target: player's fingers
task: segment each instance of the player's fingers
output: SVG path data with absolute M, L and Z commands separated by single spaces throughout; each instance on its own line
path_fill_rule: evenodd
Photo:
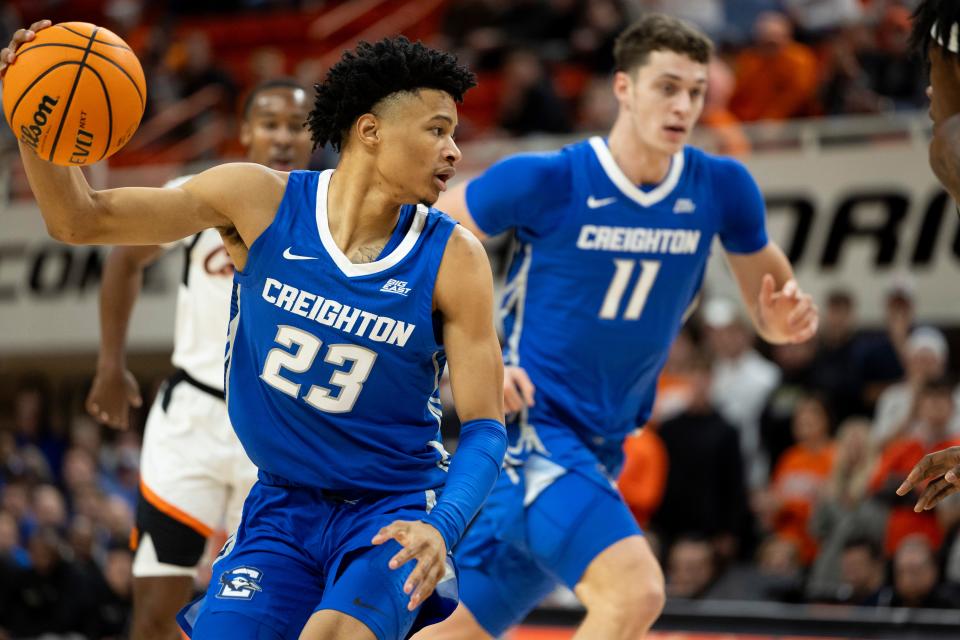
M 803 341 L 811 337 L 818 325 L 819 320 L 817 310 L 810 308 L 800 317 L 789 323 L 789 329 L 794 342 Z
M 914 510 L 918 512 L 932 509 L 942 500 L 960 490 L 960 487 L 947 482 L 942 476 L 928 485 L 915 505 Z
M 775 280 L 771 274 L 765 274 L 761 281 L 761 287 L 759 296 L 761 305 L 765 306 L 769 306 L 773 303 L 775 291 Z
M 431 566 L 431 559 L 429 553 L 421 553 L 417 555 L 416 565 L 414 569 L 408 577 L 403 586 L 404 593 L 408 594 L 412 593 L 417 586 L 423 581 L 428 574 Z
M 413 594 L 408 605 L 408 610 L 413 610 L 417 607 L 432 594 L 443 574 L 443 570 L 434 568 L 426 579 L 420 582 Z
M 960 486 L 960 465 L 958 465 L 946 472 L 945 477 L 944 475 L 946 481 L 952 484 Z
M 787 316 L 787 321 L 789 325 L 796 325 L 800 324 L 804 317 L 811 309 L 813 305 L 811 297 L 805 294 L 804 294 L 796 298 L 796 301 L 793 307 Z
M 406 523 L 400 521 L 396 521 L 380 529 L 380 531 L 372 538 L 372 544 L 378 545 L 383 543 L 390 539 L 394 539 L 403 544 L 403 540 L 401 539 L 406 537 L 405 531 Z
M 90 416 L 96 418 L 97 414 L 98 414 L 100 409 L 99 404 L 92 393 L 87 397 L 85 404 L 85 409 Z
M 35 22 L 30 26 L 29 30 L 35 32 L 39 31 L 50 26 L 51 26 L 52 22 L 48 19 L 42 19 L 42 20 Z
M 918 484 L 925 479 L 932 476 L 938 476 L 946 471 L 951 465 L 945 463 L 945 451 L 941 451 L 925 455 L 913 468 L 910 472 L 907 477 L 897 490 L 897 494 L 901 496 L 905 495 L 910 491 Z
M 509 381 L 504 386 L 504 406 L 506 413 L 513 413 L 522 410 L 523 406 L 522 400 L 516 387 Z
M 797 297 L 800 291 L 796 280 L 792 278 L 786 282 L 782 288 L 781 292 L 784 296 L 793 297 Z
M 518 389 L 526 406 L 530 407 L 534 406 L 534 401 L 535 387 L 524 369 L 517 368 L 515 371 L 515 382 Z
M 396 569 L 403 565 L 411 559 L 415 557 L 420 550 L 420 546 L 415 544 L 405 545 L 404 547 L 392 557 L 388 564 L 391 569 Z

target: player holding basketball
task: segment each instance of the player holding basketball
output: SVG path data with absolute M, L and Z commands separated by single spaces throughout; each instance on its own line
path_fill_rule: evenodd
M 505 408 L 514 413 L 505 472 L 455 554 L 461 571 L 461 606 L 449 620 L 424 632 L 417 638 L 485 638 L 499 635 L 521 620 L 560 581 L 573 589 L 588 611 L 576 639 L 633 640 L 643 635 L 657 618 L 664 602 L 663 575 L 654 555 L 613 483 L 621 467 L 623 438 L 650 415 L 657 378 L 672 343 L 699 291 L 714 236 L 719 236 L 757 331 L 772 343 L 806 341 L 817 331 L 817 311 L 809 296 L 800 291 L 782 251 L 766 237 L 764 201 L 755 183 L 742 164 L 684 146 L 702 110 L 711 44 L 701 33 L 673 18 L 649 14 L 627 29 L 617 40 L 614 88 L 620 111 L 608 138 L 593 138 L 552 153 L 519 155 L 503 160 L 472 181 L 445 194 L 439 205 L 483 238 L 512 228 L 519 243 L 505 293 Z
M 259 479 L 246 500 L 239 530 L 220 553 L 206 597 L 181 612 L 181 625 L 196 638 L 397 639 L 447 615 L 455 602 L 453 571 L 446 558 L 496 480 L 506 443 L 502 417 L 502 361 L 492 321 L 492 279 L 484 250 L 474 236 L 426 204 L 435 202 L 461 155 L 451 136 L 457 123 L 456 105 L 475 77 L 447 54 L 395 37 L 345 53 L 318 87 L 309 123 L 315 145 L 329 142 L 342 153 L 336 171 L 284 173 L 254 164 L 227 164 L 205 171 L 176 188 L 92 190 L 79 170 L 47 164 L 23 146 L 20 155 L 51 236 L 72 243 L 161 244 L 217 227 L 236 268 L 226 363 L 226 393 L 230 419 L 248 455 L 259 468 Z M 447 358 L 462 428 L 457 454 L 451 463 L 439 440 L 439 378 Z M 14 49 L 35 35 L 21 30 L 0 54 L 0 66 L 15 62 Z
M 949 0 L 923 0 L 915 10 L 912 42 L 928 62 L 930 71 L 930 85 L 927 92 L 931 102 L 929 115 L 934 123 L 929 152 L 930 164 L 937 177 L 956 202 L 960 202 L 960 4 Z M 944 498 L 960 491 L 960 446 L 925 455 L 917 464 L 897 491 L 901 497 L 918 488 L 922 490 L 914 508 L 917 512 L 931 509 Z
M 224 396 L 223 363 L 234 271 L 218 231 L 209 228 L 181 242 L 187 253 L 177 301 L 173 363 L 177 370 L 160 391 L 147 420 L 141 458 L 141 492 L 138 500 L 133 569 L 133 618 L 131 636 L 135 639 L 163 638 L 174 640 L 180 637 L 175 614 L 188 603 L 207 538 L 216 530 L 235 531 L 243 503 L 257 475 L 229 424 Z M 114 247 L 105 262 L 100 300 L 101 336 L 97 373 L 85 406 L 95 419 L 119 428 L 127 428 L 130 406 L 141 404 L 136 378 L 126 369 L 125 346 L 128 322 L 142 282 L 143 270 L 173 245 L 147 245 Z M 247 160 L 281 171 L 307 168 L 312 144 L 305 126 L 309 108 L 306 92 L 296 81 L 281 79 L 265 82 L 251 90 L 244 104 L 240 138 L 247 151 Z M 179 178 L 168 186 L 184 183 L 188 178 Z

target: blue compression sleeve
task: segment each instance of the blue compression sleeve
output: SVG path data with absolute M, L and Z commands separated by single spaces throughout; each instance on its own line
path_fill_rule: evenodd
M 449 550 L 459 541 L 467 526 L 479 510 L 497 480 L 507 445 L 507 439 L 504 424 L 492 419 L 477 419 L 463 424 L 460 431 L 460 439 L 449 470 L 446 484 L 438 501 L 425 520 L 439 531 Z

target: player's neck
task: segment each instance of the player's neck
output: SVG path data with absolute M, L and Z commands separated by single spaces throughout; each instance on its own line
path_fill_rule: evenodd
M 618 118 L 610 132 L 608 140 L 609 149 L 616 163 L 633 184 L 656 184 L 665 179 L 670 169 L 672 155 L 660 150 L 649 147 L 640 141 L 626 118 Z
M 380 188 L 369 178 L 375 172 L 355 170 L 341 162 L 330 181 L 327 196 L 327 206 L 329 230 L 338 247 L 349 257 L 363 253 L 369 249 L 378 250 L 386 244 L 398 222 L 401 203 Z

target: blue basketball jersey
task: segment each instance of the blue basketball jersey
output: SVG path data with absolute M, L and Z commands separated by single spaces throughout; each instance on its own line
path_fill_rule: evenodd
M 619 464 L 623 437 L 648 419 L 654 400 L 656 383 L 670 347 L 700 289 L 714 236 L 719 236 L 728 252 L 751 253 L 767 245 L 763 199 L 755 183 L 740 163 L 688 147 L 673 156 L 668 174 L 660 184 L 643 189 L 631 183 L 615 161 L 603 138 L 592 138 L 551 153 L 521 155 L 505 159 L 469 184 L 466 196 L 470 213 L 482 231 L 492 235 L 513 228 L 518 242 L 502 304 L 505 335 L 504 362 L 525 368 L 536 388 L 535 403 L 520 418 L 522 439 L 509 450 L 514 457 L 537 448 L 556 457 L 559 450 L 585 444 L 614 470 Z
M 293 171 L 273 222 L 250 247 L 246 267 L 236 273 L 226 360 L 226 391 L 230 418 L 240 440 L 253 462 L 262 470 L 296 484 L 338 491 L 364 490 L 402 492 L 431 489 L 444 484 L 448 462 L 440 438 L 439 378 L 445 364 L 444 350 L 435 334 L 432 301 L 436 275 L 448 240 L 456 223 L 443 213 L 421 206 L 403 207 L 395 236 L 375 262 L 354 265 L 338 248 L 328 228 L 327 193 L 332 172 Z

